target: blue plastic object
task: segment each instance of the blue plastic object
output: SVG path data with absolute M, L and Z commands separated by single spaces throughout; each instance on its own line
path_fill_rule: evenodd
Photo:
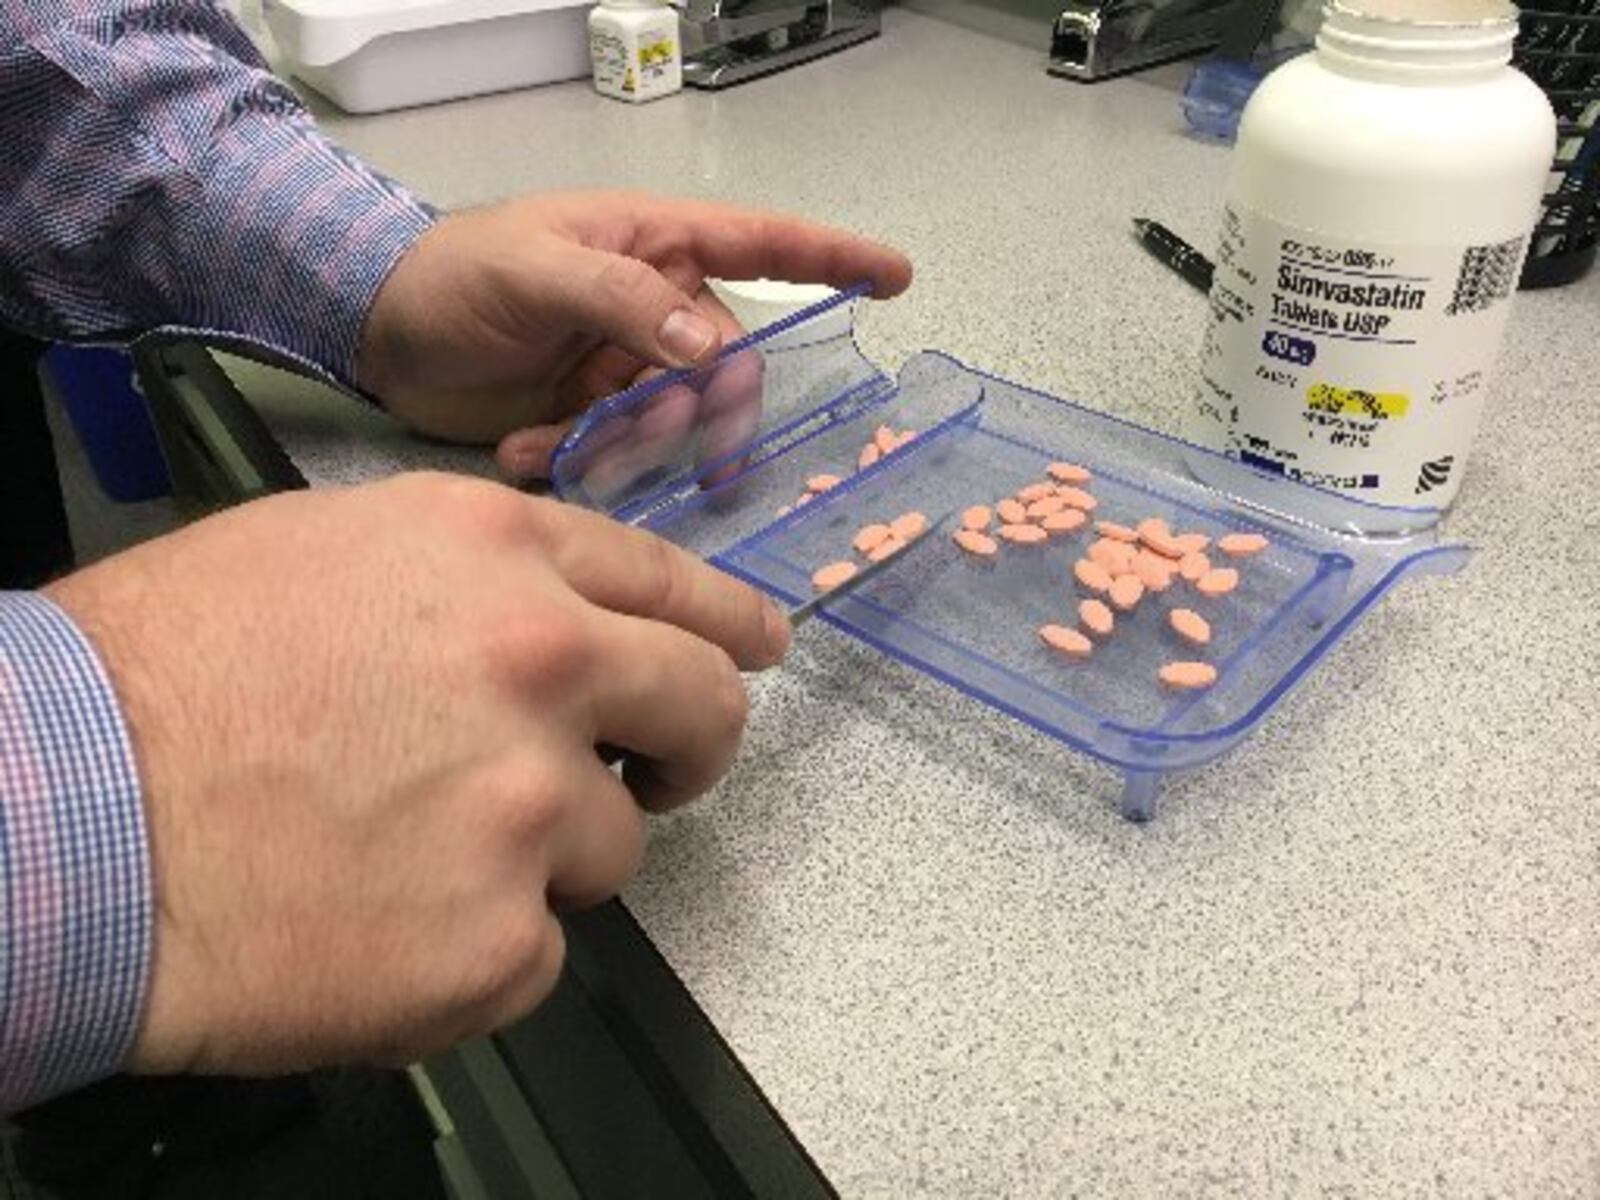
M 1269 72 L 1282 63 L 1304 51 L 1305 46 L 1256 56 L 1248 61 L 1220 56 L 1197 63 L 1184 89 L 1181 106 L 1186 120 L 1193 131 L 1205 137 L 1230 143 L 1235 140 L 1239 121 L 1244 108 L 1256 88 Z
M 559 495 L 649 528 L 786 602 L 797 603 L 811 596 L 810 575 L 821 564 L 851 557 L 850 540 L 861 527 L 915 509 L 930 515 L 1003 497 L 1043 477 L 1048 463 L 1067 459 L 1091 469 L 1098 516 L 1126 523 L 1157 514 L 1181 531 L 1265 533 L 1271 546 L 1241 567 L 1241 585 L 1228 597 L 1207 601 L 1183 583 L 1147 598 L 1085 662 L 1069 662 L 1040 644 L 1037 631 L 1045 623 L 1075 624 L 1072 565 L 1096 535 L 1090 530 L 974 560 L 943 535 L 919 542 L 903 560 L 822 610 L 821 620 L 1124 771 L 1123 812 L 1134 820 L 1153 816 L 1160 777 L 1211 761 L 1241 741 L 1388 589 L 1407 575 L 1456 571 L 1467 559 L 1466 547 L 1439 545 L 1435 510 L 1384 510 L 1381 525 L 1411 522 L 1411 532 L 1370 537 L 1372 507 L 1271 475 L 1168 437 L 974 370 L 939 352 L 923 352 L 892 378 L 860 355 L 849 331 L 813 338 L 819 328 L 840 328 L 834 308 L 846 295 L 735 343 L 708 369 L 669 375 L 610 398 L 582 419 L 556 453 L 552 472 Z M 1170 659 L 1202 656 L 1175 643 L 1166 623 L 1168 610 L 1182 604 L 1201 610 L 1212 623 L 1213 641 L 1202 655 L 1219 669 L 1218 682 L 1203 692 L 1173 693 L 1157 684 L 1157 669 Z M 858 452 L 880 424 L 918 431 L 914 440 L 867 469 L 855 471 Z M 779 517 L 817 473 L 846 476 L 837 487 Z M 1226 487 L 1203 485 L 1184 465 L 1193 454 L 1209 455 Z
M 171 487 L 168 469 L 144 399 L 138 389 L 132 361 L 125 352 L 109 349 L 56 345 L 46 352 L 44 361 L 101 488 L 115 502 L 136 502 L 168 495 Z

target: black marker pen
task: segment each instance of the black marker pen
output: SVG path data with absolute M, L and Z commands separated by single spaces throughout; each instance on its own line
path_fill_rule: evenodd
M 1135 218 L 1133 223 L 1138 241 L 1158 259 L 1203 293 L 1209 293 L 1213 274 L 1213 265 L 1204 255 L 1159 223 L 1143 218 Z

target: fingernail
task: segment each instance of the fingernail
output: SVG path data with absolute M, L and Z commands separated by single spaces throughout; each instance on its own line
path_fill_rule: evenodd
M 689 309 L 678 309 L 668 315 L 658 330 L 658 343 L 676 361 L 686 364 L 698 362 L 712 346 L 717 336 L 716 329 L 708 320 Z
M 767 644 L 774 661 L 781 659 L 787 650 L 791 633 L 791 629 L 787 615 L 769 598 L 764 598 L 764 608 L 763 619 Z

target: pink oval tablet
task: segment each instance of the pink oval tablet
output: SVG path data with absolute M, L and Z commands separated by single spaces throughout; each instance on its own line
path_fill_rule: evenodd
M 1076 487 L 1060 487 L 1056 489 L 1055 494 L 1068 505 L 1086 512 L 1091 512 L 1098 507 L 1098 500 L 1088 492 Z
M 1114 579 L 1110 588 L 1109 594 L 1112 605 L 1117 609 L 1124 612 L 1133 610 L 1144 596 L 1145 586 L 1135 574 L 1124 574 Z
M 1259 553 L 1267 547 L 1268 539 L 1260 534 L 1246 533 L 1227 534 L 1217 540 L 1217 548 L 1230 557 L 1248 557 Z
M 1096 523 L 1096 530 L 1103 537 L 1126 543 L 1133 543 L 1138 541 L 1137 531 L 1129 527 L 1111 521 L 1101 520 Z
M 1212 570 L 1212 566 L 1208 556 L 1203 553 L 1193 553 L 1184 556 L 1177 564 L 1178 573 L 1186 580 L 1192 583 L 1196 583 Z
M 1001 522 L 1012 525 L 1018 525 L 1026 523 L 1027 515 L 1025 506 L 1011 497 L 998 501 L 994 508 Z
M 987 530 L 992 518 L 992 513 L 990 507 L 983 505 L 978 505 L 967 508 L 963 513 L 961 520 L 963 529 L 981 531 Z
M 918 436 L 917 431 L 913 430 L 904 430 L 898 436 L 896 440 L 896 449 L 903 447 L 912 441 Z
M 1209 644 L 1211 637 L 1210 624 L 1201 616 L 1192 610 L 1185 608 L 1172 609 L 1169 615 L 1169 622 L 1173 630 L 1181 637 L 1195 645 L 1202 646 Z
M 1010 542 L 1018 544 L 1031 544 L 1045 541 L 1049 535 L 1041 526 L 1029 524 L 1002 524 L 998 530 L 998 536 Z
M 1195 532 L 1174 535 L 1173 540 L 1181 549 L 1185 555 L 1204 552 L 1210 544 L 1211 539 L 1207 535 Z
M 1183 550 L 1174 538 L 1167 534 L 1155 530 L 1141 531 L 1141 539 L 1146 547 L 1158 554 L 1173 560 L 1177 560 L 1183 558 Z
M 927 528 L 927 518 L 920 512 L 912 511 L 901 515 L 890 522 L 890 527 L 894 535 L 904 540 L 908 541 L 916 537 Z
M 1138 522 L 1135 529 L 1142 541 L 1152 536 L 1164 538 L 1170 538 L 1171 532 L 1169 525 L 1164 519 L 1157 517 L 1149 517 Z
M 1087 556 L 1104 567 L 1114 576 L 1128 573 L 1132 568 L 1135 553 L 1131 547 L 1124 543 L 1107 538 L 1100 538 L 1089 546 Z
M 1113 583 L 1113 578 L 1104 567 L 1090 559 L 1084 558 L 1074 564 L 1073 573 L 1079 584 L 1092 591 L 1100 593 L 1108 593 Z
M 1133 561 L 1139 554 L 1126 542 L 1115 542 L 1106 538 L 1106 557 L 1102 558 L 1101 565 L 1113 574 L 1128 574 L 1133 568 Z
M 1230 568 L 1215 568 L 1200 578 L 1194 586 L 1203 594 L 1209 596 L 1218 596 L 1226 594 L 1234 590 L 1238 582 L 1238 572 Z
M 986 557 L 995 555 L 998 551 L 998 544 L 994 539 L 979 531 L 968 529 L 959 529 L 953 535 L 953 539 L 960 548 L 972 554 Z
M 1054 495 L 1055 489 L 1052 484 L 1042 482 L 1025 486 L 1016 493 L 1016 499 L 1025 504 L 1029 504 L 1044 497 Z
M 1047 473 L 1054 479 L 1062 483 L 1077 485 L 1087 484 L 1092 478 L 1091 473 L 1080 465 L 1064 462 L 1053 462 L 1047 466 Z
M 794 505 L 785 505 L 777 509 L 776 516 L 780 518 L 786 516 L 793 511 Z
M 1137 575 L 1150 592 L 1164 592 L 1172 583 L 1174 568 L 1172 561 L 1147 549 L 1141 549 L 1134 555 L 1133 573 Z
M 873 436 L 873 443 L 881 454 L 888 454 L 898 447 L 898 436 L 885 424 L 876 430 Z
M 1161 682 L 1167 686 L 1179 689 L 1202 689 L 1210 686 L 1215 682 L 1217 675 L 1216 669 L 1209 663 L 1194 661 L 1178 661 L 1165 664 L 1159 669 L 1158 676 Z
M 875 444 L 869 442 L 861 451 L 858 457 L 858 469 L 864 470 L 878 462 L 881 456 L 881 452 Z
M 905 541 L 899 537 L 892 534 L 867 553 L 866 557 L 873 562 L 878 562 L 896 553 L 905 547 Z
M 828 591 L 853 577 L 859 569 L 855 563 L 847 561 L 839 561 L 820 568 L 812 575 L 812 585 L 819 592 Z
M 1079 617 L 1082 624 L 1097 636 L 1106 637 L 1112 633 L 1115 625 L 1115 618 L 1110 608 L 1099 599 L 1084 599 L 1078 606 Z
M 1086 515 L 1077 509 L 1067 508 L 1045 517 L 1041 523 L 1043 529 L 1051 533 L 1070 533 L 1082 527 L 1087 521 Z
M 841 481 L 839 476 L 831 474 L 819 474 L 808 478 L 806 485 L 809 490 L 814 493 L 824 492 L 838 485 Z
M 1026 510 L 1027 515 L 1030 519 L 1039 520 L 1064 510 L 1067 506 L 1065 501 L 1058 496 L 1050 495 L 1036 500 L 1028 504 Z
M 813 493 L 807 492 L 798 497 L 793 506 L 797 508 L 814 500 L 815 496 Z
M 1081 659 L 1089 657 L 1092 652 L 1092 644 L 1088 638 L 1076 630 L 1054 624 L 1048 624 L 1039 629 L 1039 636 L 1045 644 L 1069 657 Z
M 858 553 L 865 554 L 869 553 L 891 535 L 892 531 L 889 525 L 879 523 L 869 525 L 861 529 L 856 535 L 852 542 L 852 546 Z

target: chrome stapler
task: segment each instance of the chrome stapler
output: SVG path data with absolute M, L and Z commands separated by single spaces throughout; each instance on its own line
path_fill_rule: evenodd
M 880 28 L 880 0 L 708 0 L 685 0 L 680 12 L 684 60 L 684 83 L 707 89 L 722 88 L 804 62 L 878 35 Z
M 1237 0 L 1068 0 L 1053 22 L 1048 72 L 1081 81 L 1093 81 L 1210 50 L 1222 40 Z

